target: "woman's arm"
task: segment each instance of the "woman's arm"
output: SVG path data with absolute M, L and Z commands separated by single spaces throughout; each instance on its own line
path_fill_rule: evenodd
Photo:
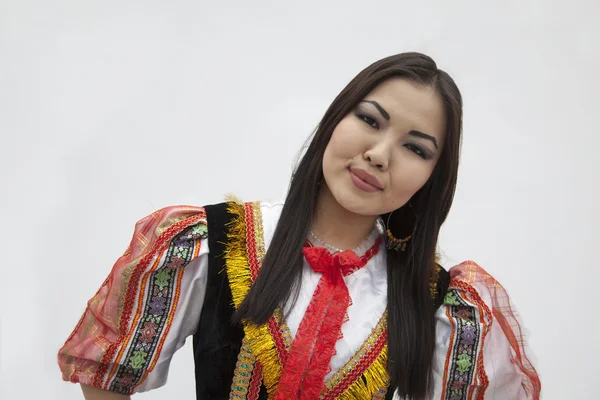
M 118 259 L 106 280 L 86 308 L 82 317 L 58 354 L 58 360 L 63 380 L 104 389 L 125 395 L 152 390 L 161 386 L 166 382 L 170 360 L 174 354 L 196 330 L 203 303 L 208 269 L 207 223 L 204 208 L 185 207 L 165 207 L 140 221 L 137 225 L 130 245 L 124 255 Z M 114 397 L 102 392 L 90 392 L 93 397 L 88 397 L 85 390 L 86 399 L 124 399 L 123 395 Z
M 475 263 L 468 261 L 450 269 L 451 278 L 448 292 L 444 300 L 444 304 L 436 314 L 437 322 L 436 331 L 441 345 L 437 370 L 441 382 L 439 386 L 440 398 L 455 397 L 469 399 L 481 398 L 499 400 L 509 399 L 522 400 L 540 400 L 541 383 L 537 372 L 529 358 L 529 350 L 526 345 L 521 321 L 505 289 L 489 274 Z
M 108 391 L 95 388 L 87 385 L 81 384 L 82 391 L 86 400 L 130 400 L 132 397 L 124 395 Z

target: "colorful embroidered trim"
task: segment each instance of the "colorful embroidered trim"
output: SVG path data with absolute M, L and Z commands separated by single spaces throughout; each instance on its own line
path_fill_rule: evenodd
M 250 384 L 248 396 L 247 400 L 258 400 L 260 393 L 262 381 L 263 381 L 262 368 L 261 364 L 258 361 L 255 365 L 255 367 Z
M 92 382 L 93 386 L 123 394 L 131 394 L 134 388 L 145 379 L 156 363 L 177 307 L 181 280 L 185 267 L 198 253 L 202 237 L 206 237 L 206 215 L 202 212 L 169 226 L 159 237 L 151 251 L 142 258 L 135 266 L 128 282 L 119 324 L 119 337 L 108 348 L 104 354 Z M 147 266 L 156 257 L 155 261 L 148 274 Z M 135 314 L 132 308 L 137 304 Z M 143 293 L 138 298 L 137 293 Z
M 529 397 L 533 399 L 540 399 L 541 383 L 538 375 L 527 354 L 526 338 L 516 311 L 506 291 L 498 281 L 477 264 L 471 261 L 466 261 L 451 269 L 451 283 L 456 282 L 456 286 L 468 293 L 473 293 L 472 298 L 480 301 L 474 288 L 483 287 L 489 294 L 489 299 L 485 300 L 491 303 L 489 308 L 482 302 L 482 307 L 485 315 L 491 322 L 492 314 L 490 308 L 493 313 L 493 322 L 499 326 L 505 335 L 510 345 L 513 355 L 510 361 L 522 374 L 521 385 Z
M 384 397 L 389 383 L 389 378 L 386 367 L 387 361 L 387 309 L 377 325 L 364 343 L 349 361 L 326 381 L 326 390 L 323 399 L 351 399 L 362 398 L 367 399 L 382 393 Z
M 248 393 L 250 389 L 250 385 L 255 368 L 256 359 L 252 352 L 250 347 L 246 338 L 244 338 L 242 342 L 241 349 L 237 360 L 231 387 L 230 399 L 242 399 L 246 400 L 248 397 Z
M 238 307 L 247 294 L 258 272 L 260 258 L 256 254 L 255 246 L 261 242 L 256 240 L 256 236 L 259 232 L 262 238 L 262 230 L 259 226 L 255 233 L 252 212 L 246 212 L 252 210 L 252 205 L 246 206 L 230 201 L 228 211 L 235 217 L 228 225 L 228 241 L 224 255 L 227 273 L 231 289 L 234 306 Z M 244 331 L 249 345 L 262 368 L 263 379 L 267 392 L 271 396 L 275 393 L 281 372 L 281 362 L 280 358 L 281 350 L 277 348 L 276 342 L 273 337 L 273 316 L 266 325 L 257 325 L 250 323 L 244 324 Z M 251 218 L 252 222 L 248 223 Z
M 199 250 L 201 239 L 206 238 L 206 225 L 202 223 L 188 228 L 174 239 L 169 245 L 163 262 L 160 267 L 147 276 L 142 286 L 142 293 L 146 293 L 147 285 L 147 298 L 144 303 L 144 310 L 140 312 L 143 303 L 139 302 L 137 315 L 134 324 L 138 329 L 128 337 L 127 341 L 132 338 L 126 354 L 115 373 L 112 383 L 108 390 L 120 393 L 128 393 L 132 386 L 141 383 L 156 364 L 158 358 L 151 355 L 159 355 L 167 335 L 161 332 L 171 325 L 174 316 L 180 293 L 181 282 L 185 266 L 192 260 Z
M 373 394 L 372 400 L 383 400 L 386 398 L 387 392 L 387 388 L 377 391 L 374 395 Z
M 252 274 L 252 282 L 256 279 L 265 254 L 264 235 L 264 230 L 262 222 L 262 214 L 259 202 L 244 203 L 245 210 L 247 233 L 246 241 L 248 252 L 248 259 Z M 289 347 L 291 343 L 291 334 L 285 332 L 279 325 L 277 320 L 283 320 L 283 313 L 280 308 L 277 308 L 273 316 L 268 320 L 267 325 L 269 331 L 274 342 L 281 365 L 287 361 Z M 279 382 L 280 374 L 277 379 Z
M 451 400 L 482 399 L 488 384 L 488 379 L 483 367 L 483 350 L 484 340 L 489 328 L 489 323 L 491 316 L 487 307 L 473 288 L 462 282 L 455 281 L 450 283 L 450 289 L 444 299 L 444 304 L 448 305 L 446 312 L 448 318 L 452 325 L 452 329 L 444 374 L 442 398 Z

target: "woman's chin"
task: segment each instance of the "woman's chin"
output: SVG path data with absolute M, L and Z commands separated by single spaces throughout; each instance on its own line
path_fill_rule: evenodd
M 334 194 L 334 197 L 340 206 L 350 213 L 366 217 L 375 217 L 381 215 L 378 203 L 375 199 L 366 199 L 362 196 L 357 196 L 352 193 L 340 193 L 339 197 Z

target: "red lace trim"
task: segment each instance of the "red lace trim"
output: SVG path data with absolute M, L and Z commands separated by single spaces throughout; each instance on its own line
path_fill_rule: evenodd
M 315 271 L 323 274 L 314 293 L 311 301 L 301 322 L 285 362 L 275 398 L 276 400 L 299 399 L 318 399 L 325 386 L 324 377 L 330 370 L 330 361 L 335 352 L 335 345 L 341 334 L 341 326 L 347 318 L 347 309 L 351 301 L 348 289 L 342 278 L 363 267 L 378 251 L 381 240 L 380 236 L 371 248 L 362 257 L 358 257 L 354 252 L 348 251 L 332 254 L 326 249 L 317 247 L 306 247 L 303 252 L 308 262 Z

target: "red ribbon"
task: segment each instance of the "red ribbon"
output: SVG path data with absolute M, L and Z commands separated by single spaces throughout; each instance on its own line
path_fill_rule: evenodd
M 335 352 L 335 344 L 341 336 L 341 328 L 347 316 L 347 310 L 351 301 L 348 289 L 342 278 L 361 268 L 377 253 L 381 242 L 380 236 L 371 248 L 361 257 L 357 256 L 353 251 L 349 250 L 332 254 L 326 249 L 321 247 L 304 247 L 303 252 L 304 256 L 315 272 L 323 273 L 304 316 L 301 322 L 285 363 L 275 396 L 275 400 L 302 399 L 315 399 L 319 397 L 324 387 L 324 378 L 330 370 L 330 361 Z

